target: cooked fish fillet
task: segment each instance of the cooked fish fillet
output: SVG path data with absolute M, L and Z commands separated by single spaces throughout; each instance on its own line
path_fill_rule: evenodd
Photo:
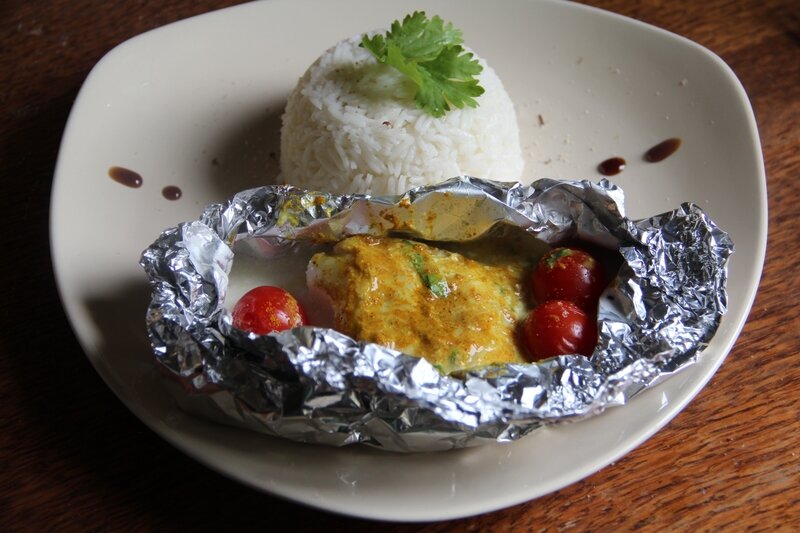
M 308 283 L 312 291 L 321 291 L 332 301 L 335 329 L 359 340 L 377 343 L 425 358 L 444 372 L 496 363 L 520 362 L 524 359 L 516 341 L 516 327 L 526 315 L 526 305 L 521 293 L 522 277 L 529 263 L 526 257 L 514 256 L 501 260 L 494 256 L 486 263 L 467 258 L 463 255 L 414 241 L 386 237 L 354 236 L 341 241 L 328 253 L 318 253 L 312 257 L 307 271 Z

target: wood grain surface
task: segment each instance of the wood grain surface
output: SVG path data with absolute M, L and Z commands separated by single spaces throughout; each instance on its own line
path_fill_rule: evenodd
M 622 459 L 587 478 L 553 494 L 503 510 L 456 521 L 425 524 L 389 524 L 352 519 L 310 509 L 251 490 L 209 470 L 167 445 L 131 414 L 100 379 L 78 345 L 59 302 L 50 263 L 47 226 L 50 190 L 59 143 L 73 100 L 90 69 L 102 55 L 126 39 L 169 22 L 237 3 L 229 0 L 104 1 L 76 0 L 0 1 L 0 163 L 3 196 L 0 361 L 0 529 L 6 531 L 73 530 L 244 530 L 451 531 L 800 530 L 800 305 L 800 242 L 797 223 L 800 200 L 800 4 L 796 0 L 738 1 L 593 0 L 587 3 L 662 27 L 700 43 L 721 56 L 739 76 L 755 108 L 767 170 L 769 198 L 769 242 L 762 282 L 747 324 L 724 365 L 697 398 L 665 428 Z

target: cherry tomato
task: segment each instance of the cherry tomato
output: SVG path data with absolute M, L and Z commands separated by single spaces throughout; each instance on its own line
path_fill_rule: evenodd
M 261 286 L 248 291 L 236 304 L 232 313 L 234 327 L 258 334 L 262 334 L 289 329 L 307 324 L 307 319 L 305 311 L 294 297 L 286 291 L 280 288 L 271 286 Z
M 530 312 L 523 326 L 524 343 L 533 360 L 539 360 L 560 355 L 579 354 L 588 356 L 592 354 L 597 343 L 597 331 L 596 320 L 571 302 L 560 300 L 550 300 L 538 306 Z
M 535 299 L 540 303 L 549 300 L 564 300 L 572 302 L 588 312 L 595 313 L 600 295 L 604 289 L 604 274 L 600 263 L 587 253 L 578 249 L 561 247 L 551 250 L 541 258 L 533 272 L 532 286 Z

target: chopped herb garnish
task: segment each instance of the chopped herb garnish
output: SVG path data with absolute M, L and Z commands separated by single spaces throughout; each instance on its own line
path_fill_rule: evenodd
M 424 283 L 436 297 L 442 298 L 448 296 L 450 289 L 446 281 L 442 278 L 434 274 L 426 273 L 421 276 Z
M 424 286 L 428 288 L 434 296 L 441 298 L 448 296 L 450 292 L 450 288 L 446 280 L 440 276 L 429 272 L 425 269 L 424 260 L 420 254 L 414 252 L 409 257 L 411 264 L 419 276 Z
M 458 362 L 458 350 L 455 349 L 450 352 L 448 360 L 450 365 L 453 366 Z
M 477 107 L 476 98 L 485 91 L 478 83 L 477 77 L 483 68 L 473 54 L 465 51 L 461 44 L 463 40 L 462 33 L 450 23 L 445 23 L 438 15 L 429 20 L 424 12 L 417 11 L 400 21 L 394 21 L 386 35 L 362 36 L 361 45 L 372 53 L 378 61 L 396 69 L 412 80 L 417 86 L 415 101 L 418 108 L 435 117 L 441 117 L 452 108 Z
M 422 256 L 416 252 L 411 255 L 411 261 L 412 265 L 418 274 L 422 275 L 424 270 L 424 266 Z
M 572 250 L 565 248 L 560 248 L 562 249 L 557 249 L 548 255 L 546 261 L 548 268 L 552 269 L 555 265 L 561 258 L 566 257 L 573 254 Z

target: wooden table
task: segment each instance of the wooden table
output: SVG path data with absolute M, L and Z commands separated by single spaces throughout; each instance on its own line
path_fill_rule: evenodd
M 770 226 L 767 258 L 759 293 L 739 340 L 722 368 L 694 401 L 663 430 L 622 459 L 578 483 L 537 500 L 481 516 L 451 522 L 413 525 L 379 524 L 326 514 L 256 492 L 206 469 L 162 441 L 129 412 L 95 373 L 73 336 L 58 300 L 50 263 L 47 228 L 50 187 L 61 134 L 74 99 L 89 70 L 103 54 L 126 39 L 170 22 L 238 2 L 230 0 L 172 0 L 160 2 L 65 0 L 4 1 L 0 9 L 0 135 L 3 193 L 2 329 L 0 351 L 0 530 L 169 529 L 306 529 L 459 531 L 468 530 L 595 530 L 800 529 L 800 363 L 800 305 L 800 237 L 795 223 L 800 199 L 800 6 L 794 0 L 738 0 L 678 1 L 593 0 L 588 3 L 671 30 L 708 47 L 722 57 L 740 77 L 755 107 L 768 175 Z

